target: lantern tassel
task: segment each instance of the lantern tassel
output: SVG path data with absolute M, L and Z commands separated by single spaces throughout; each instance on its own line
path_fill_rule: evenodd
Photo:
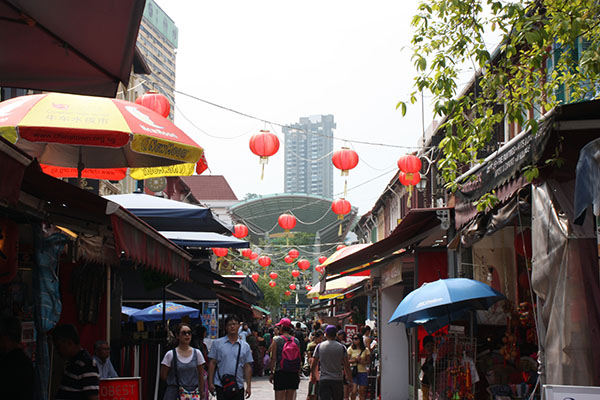
M 342 234 L 342 227 L 343 223 L 342 225 L 341 221 L 339 225 L 338 236 L 341 236 Z
M 260 165 L 262 166 L 261 173 L 261 181 L 263 180 L 264 176 L 264 168 L 265 164 L 263 163 Z
M 407 206 L 409 208 L 410 208 L 412 195 L 413 187 L 412 185 L 409 185 L 408 188 Z
M 347 196 L 347 179 L 345 179 L 344 188 L 344 198 L 348 197 Z

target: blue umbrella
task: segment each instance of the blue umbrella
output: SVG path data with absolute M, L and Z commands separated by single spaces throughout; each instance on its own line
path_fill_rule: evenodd
M 505 296 L 488 285 L 478 281 L 462 278 L 454 278 L 450 279 L 441 279 L 430 283 L 426 283 L 406 296 L 398 306 L 388 322 L 404 322 L 407 327 L 424 326 L 430 333 L 446 325 L 452 321 L 464 318 L 467 311 L 476 309 L 485 310 L 498 301 L 503 300 Z
M 197 309 L 176 303 L 170 302 L 165 302 L 165 319 L 180 319 L 185 316 L 189 316 L 191 318 L 199 318 L 199 310 Z M 130 317 L 133 322 L 142 321 L 148 322 L 157 321 L 162 321 L 163 317 L 163 303 L 158 303 L 158 304 L 148 307 L 135 313 Z
M 126 315 L 130 316 L 139 311 L 141 310 L 136 308 L 126 306 L 122 306 L 121 311 L 121 313 Z

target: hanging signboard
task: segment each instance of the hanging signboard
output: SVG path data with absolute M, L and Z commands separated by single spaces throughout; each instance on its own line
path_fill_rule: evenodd
M 208 301 L 203 303 L 202 323 L 207 329 L 207 339 L 218 339 L 218 317 L 219 313 L 218 304 L 219 306 L 218 300 L 214 301 Z
M 99 394 L 99 400 L 141 400 L 141 391 L 140 389 L 141 377 L 123 377 L 121 378 L 100 379 Z

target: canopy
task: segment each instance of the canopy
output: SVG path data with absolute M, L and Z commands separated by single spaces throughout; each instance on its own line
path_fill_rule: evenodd
M 165 302 L 166 319 L 180 319 L 185 316 L 192 318 L 198 318 L 200 311 L 197 309 L 180 304 L 171 302 Z M 148 307 L 133 314 L 130 317 L 133 322 L 142 321 L 150 322 L 155 321 L 161 321 L 163 316 L 163 303 L 158 303 L 158 304 Z
M 232 237 L 212 232 L 197 232 L 161 231 L 159 233 L 178 245 L 184 247 L 202 247 L 206 248 L 213 247 L 240 248 L 250 248 L 250 243 L 249 242 Z
M 211 232 L 222 233 L 232 233 L 232 227 L 215 217 L 210 209 L 196 205 L 139 193 L 134 193 L 130 194 L 126 194 L 103 196 L 107 199 L 120 205 L 159 231 Z
M 320 281 L 307 293 L 307 298 L 323 299 L 327 299 L 339 297 L 343 295 L 348 289 L 370 278 L 366 276 L 344 276 L 326 283 L 326 289 L 324 293 L 320 293 Z
M 126 306 L 122 306 L 121 309 L 121 313 L 129 316 L 133 315 L 135 313 L 140 311 L 140 309 L 135 308 Z
M 131 71 L 138 31 L 146 0 L 109 0 L 94 2 L 75 0 L 54 0 L 50 2 L 35 0 L 6 0 L 0 2 L 0 37 L 11 39 L 0 41 L 0 86 L 112 97 L 116 95 L 119 82 L 128 83 Z

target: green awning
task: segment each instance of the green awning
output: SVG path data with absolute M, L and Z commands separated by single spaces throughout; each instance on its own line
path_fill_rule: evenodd
M 254 309 L 267 315 L 268 315 L 272 314 L 267 310 L 258 306 L 254 305 L 251 305 L 252 309 Z

